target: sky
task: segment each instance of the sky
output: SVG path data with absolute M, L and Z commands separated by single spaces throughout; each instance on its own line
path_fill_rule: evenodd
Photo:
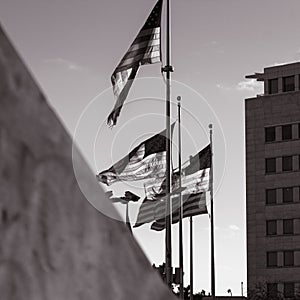
M 264 67 L 300 60 L 300 20 L 299 16 L 300 2 L 296 0 L 250 0 L 171 0 L 172 23 L 172 51 L 171 62 L 175 70 L 172 76 L 172 120 L 176 119 L 176 97 L 182 95 L 183 162 L 209 143 L 208 124 L 213 123 L 215 230 L 216 294 L 227 295 L 227 290 L 231 289 L 233 295 L 241 295 L 241 282 L 244 282 L 244 294 L 246 289 L 246 245 L 244 99 L 255 96 L 264 90 L 261 83 L 245 79 L 245 75 L 262 72 Z M 112 130 L 105 125 L 106 119 L 114 104 L 110 81 L 110 76 L 143 24 L 155 3 L 155 0 L 51 0 L 0 0 L 0 22 L 46 96 L 49 102 L 74 139 L 95 174 L 108 167 L 124 156 L 136 145 L 165 127 L 164 82 L 160 73 L 160 64 L 145 66 L 141 68 L 119 119 L 118 125 Z M 210 250 L 209 219 L 207 215 L 194 217 L 194 291 L 210 291 Z M 159 233 L 151 231 L 148 224 L 134 230 L 134 235 L 151 263 L 160 264 L 164 261 L 164 232 Z M 185 284 L 189 284 L 189 221 L 184 219 L 184 242 Z M 128 188 L 143 197 L 142 183 L 126 184 L 121 183 L 111 187 L 116 195 L 121 195 Z M 178 226 L 173 224 L 173 265 L 178 267 Z M 139 206 L 132 206 L 129 216 L 134 220 Z M 173 156 L 175 167 L 177 141 L 175 132 Z M 119 205 L 117 209 L 124 215 L 124 208 Z

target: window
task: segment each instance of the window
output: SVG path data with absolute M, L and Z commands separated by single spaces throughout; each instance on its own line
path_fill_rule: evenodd
M 283 92 L 285 92 L 294 91 L 295 89 L 295 83 L 294 76 L 286 76 L 288 77 L 283 77 Z
M 284 251 L 284 266 L 293 266 L 294 264 L 294 251 Z
M 269 89 L 268 93 L 271 94 L 279 93 L 278 92 L 278 80 L 276 77 L 275 79 L 271 79 L 268 81 L 269 85 Z
M 267 252 L 267 267 L 276 267 L 277 265 L 277 252 Z
M 287 298 L 293 298 L 295 295 L 295 288 L 294 283 L 284 283 L 284 297 Z
M 282 171 L 292 171 L 293 169 L 293 163 L 292 163 L 293 161 L 292 156 L 285 156 L 283 157 L 282 158 Z
M 289 203 L 293 202 L 293 188 L 291 187 L 286 187 L 288 188 L 283 188 L 283 203 Z
M 266 231 L 267 235 L 276 235 L 277 233 L 277 221 L 275 220 L 267 220 L 266 223 Z
M 267 295 L 270 297 L 276 297 L 278 292 L 277 287 L 277 283 L 267 283 Z
M 276 191 L 276 189 L 267 189 L 266 192 L 266 204 L 276 204 L 277 200 Z
M 265 165 L 266 169 L 266 173 L 268 174 L 271 173 L 275 173 L 276 171 L 276 158 L 267 158 L 265 161 L 266 167 Z
M 283 125 L 282 128 L 282 140 L 288 140 L 292 139 L 292 125 Z
M 284 219 L 283 222 L 283 234 L 293 234 L 294 232 L 294 228 L 293 219 Z
M 275 133 L 275 127 L 269 127 L 265 128 L 265 142 L 271 142 L 275 141 L 276 138 Z

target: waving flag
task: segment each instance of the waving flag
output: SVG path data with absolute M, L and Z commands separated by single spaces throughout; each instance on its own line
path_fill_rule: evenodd
M 156 220 L 156 211 L 161 205 L 163 208 L 164 204 L 165 203 L 160 200 L 155 201 L 145 198 L 140 206 L 136 222 L 134 226 L 134 227 L 138 227 L 146 223 L 148 223 L 152 222 Z
M 210 145 L 208 145 L 195 155 L 189 158 L 189 165 L 182 169 L 183 174 L 181 178 L 181 185 L 186 188 L 184 193 L 189 194 L 203 193 L 209 190 L 209 178 L 211 163 L 211 149 Z M 175 182 L 175 189 L 179 184 L 179 182 Z
M 208 145 L 194 156 L 191 156 L 189 160 L 189 165 L 182 169 L 181 186 L 185 189 L 183 194 L 193 194 L 197 193 L 206 192 L 209 188 L 209 174 L 211 163 L 211 154 L 210 145 Z M 154 200 L 161 197 L 165 196 L 166 183 L 165 174 L 163 174 L 163 177 L 157 177 L 150 180 L 145 183 L 145 195 L 148 200 Z M 179 187 L 179 174 L 178 170 L 174 170 L 172 174 L 172 194 L 177 192 L 176 191 Z
M 204 193 L 200 193 L 198 194 L 184 195 L 183 198 L 183 218 L 199 215 L 208 213 L 206 203 L 206 194 Z M 165 229 L 165 218 L 161 218 L 153 223 L 151 226 L 152 231 L 153 230 L 160 231 L 164 229 Z M 174 224 L 178 222 L 179 222 L 179 203 L 176 204 L 178 205 L 174 204 L 173 206 L 177 206 L 177 209 L 173 210 L 172 219 L 172 223 Z M 175 201 L 179 202 L 179 198 L 178 197 Z
M 146 223 L 149 223 L 155 221 L 157 221 L 153 223 L 153 229 L 151 225 L 151 229 L 158 230 L 164 229 L 165 215 L 165 198 L 156 201 L 145 199 L 141 205 L 136 222 L 134 227 L 138 227 Z M 182 194 L 183 210 L 183 217 L 187 217 L 207 213 L 206 198 L 206 193 L 199 193 L 195 194 Z M 178 196 L 172 197 L 172 209 L 173 213 L 172 218 L 172 223 L 177 223 L 179 220 L 179 209 L 180 205 Z M 156 229 L 156 228 L 164 227 L 161 229 Z
M 165 196 L 166 196 L 166 178 L 165 174 L 160 174 L 163 176 L 158 176 L 155 178 L 149 180 L 144 184 L 145 194 L 146 198 L 149 200 L 155 200 L 160 199 Z M 172 190 L 171 195 L 177 192 L 177 185 L 175 189 L 174 187 L 177 181 L 178 184 L 178 176 L 179 176 L 178 172 L 173 172 L 172 175 Z
M 178 171 L 174 171 L 172 175 L 172 191 L 171 195 L 172 199 L 172 211 L 176 211 L 180 205 L 177 196 L 179 192 L 182 192 L 183 199 L 183 203 L 189 199 L 192 200 L 197 199 L 197 195 L 203 194 L 209 190 L 209 178 L 211 163 L 211 147 L 208 145 L 195 155 L 190 157 L 188 165 L 182 169 L 181 184 L 181 189 L 179 189 L 179 176 Z M 150 222 L 164 218 L 165 210 L 165 177 L 158 177 L 145 182 L 145 190 L 146 198 L 143 202 L 140 208 L 135 226 L 137 227 Z M 203 206 L 200 207 L 199 213 L 204 210 Z M 206 205 L 205 210 L 206 212 Z
M 114 183 L 120 181 L 133 181 L 162 176 L 166 173 L 166 132 L 165 130 L 158 134 L 157 134 L 143 142 L 132 150 L 128 155 L 123 158 L 107 170 L 101 172 L 96 176 L 99 182 L 101 182 L 109 186 Z M 175 124 L 174 122 L 171 127 L 171 136 Z
M 136 222 L 134 226 L 134 227 L 138 227 L 146 223 L 149 223 L 159 219 L 164 218 L 165 214 L 165 202 L 166 198 L 162 198 L 157 200 L 149 200 L 145 198 L 142 203 L 140 207 Z M 177 195 L 177 200 L 173 201 L 172 202 L 173 206 L 173 210 L 177 209 L 179 205 L 178 199 Z
M 116 123 L 124 102 L 129 92 L 130 88 L 137 73 L 140 65 L 153 64 L 161 61 L 161 51 L 160 32 L 162 4 L 162 0 L 159 0 L 156 4 L 144 25 L 119 64 L 116 68 L 111 77 L 111 80 L 115 97 L 117 99 L 113 110 L 108 117 L 107 123 L 110 127 L 116 124 Z

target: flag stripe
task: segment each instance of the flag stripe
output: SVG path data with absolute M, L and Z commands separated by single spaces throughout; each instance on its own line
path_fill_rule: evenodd
M 141 205 L 139 211 L 135 226 L 134 224 L 134 227 L 137 227 L 146 223 L 148 223 L 155 220 L 156 218 L 156 211 L 160 206 L 164 206 L 165 201 L 157 200 L 155 201 L 149 200 L 146 198 Z
M 190 158 L 184 165 L 186 165 L 182 170 L 181 182 L 181 186 L 186 188 L 183 193 L 197 193 L 204 192 L 209 190 L 209 181 L 211 158 L 211 150 L 209 144 L 194 156 Z M 163 194 L 166 187 L 162 185 L 165 184 L 164 179 L 160 180 L 150 181 L 145 184 L 145 190 L 147 199 L 155 199 L 159 193 Z M 173 171 L 172 186 L 172 191 L 173 191 L 179 188 L 179 176 L 175 176 L 178 172 L 178 170 Z M 189 162 L 188 166 L 187 162 Z
M 183 168 L 183 173 L 181 177 L 181 187 L 185 188 L 182 193 L 184 202 L 187 198 L 190 202 L 194 199 L 191 197 L 197 197 L 198 194 L 207 192 L 209 190 L 211 157 L 211 152 L 210 145 L 208 145 L 189 160 L 190 164 Z M 137 220 L 137 224 L 149 222 L 149 215 L 154 214 L 153 218 L 157 220 L 164 217 L 165 211 L 164 203 L 157 202 L 160 196 L 163 201 L 165 198 L 165 177 L 163 173 L 161 173 L 164 177 L 160 178 L 158 177 L 145 183 L 145 193 L 147 198 L 153 200 L 153 207 L 149 207 L 143 210 L 142 204 Z M 179 189 L 179 181 L 178 170 L 174 170 L 172 176 L 172 193 L 176 193 L 176 190 Z M 172 202 L 172 211 L 176 211 L 179 206 L 178 196 L 171 194 Z M 195 213 L 197 214 L 197 209 Z
M 141 162 L 146 162 L 149 160 L 153 159 L 155 156 L 159 156 L 159 155 L 163 156 L 165 155 L 162 151 L 160 154 L 156 153 L 154 153 L 144 158 L 141 156 L 134 157 L 128 161 L 127 165 L 126 166 L 122 172 L 122 173 L 128 171 L 126 172 L 131 172 L 135 171 L 142 166 L 144 166 L 144 163 L 141 166 Z M 142 153 L 143 155 L 144 153 L 144 149 Z M 144 148 L 144 144 L 142 147 Z
M 124 102 L 128 94 L 134 79 L 137 73 L 139 68 L 135 67 L 130 69 L 130 72 L 122 72 L 121 74 L 117 73 L 115 78 L 112 76 L 111 80 L 113 85 L 113 90 L 117 100 L 114 107 L 112 111 L 109 115 L 107 120 L 107 124 L 110 126 L 114 126 L 122 108 Z M 116 86 L 117 82 L 118 80 L 118 86 Z M 127 74 L 127 77 L 124 76 Z M 122 90 L 121 88 L 122 85 Z
M 148 139 L 134 148 L 131 152 L 108 169 L 99 173 L 97 177 L 100 182 L 110 185 L 118 181 L 132 181 L 150 178 L 154 178 L 158 176 L 162 177 L 166 171 L 166 141 L 165 130 Z M 175 121 L 171 127 L 171 135 L 172 135 L 175 124 Z
M 129 54 L 128 58 L 124 59 L 120 65 L 119 64 L 118 70 L 121 70 L 126 67 L 126 68 L 130 68 L 134 66 L 139 66 L 137 65 L 143 64 L 143 60 L 155 58 L 160 57 L 160 47 L 158 46 L 154 46 L 150 48 L 150 47 L 140 49 L 131 52 L 132 56 L 130 55 Z
M 190 158 L 190 164 L 183 169 L 185 175 L 189 175 L 194 173 L 199 170 L 204 169 L 209 169 L 211 166 L 211 149 L 210 144 L 207 146 L 194 156 Z
M 125 54 L 118 66 L 116 68 L 111 77 L 114 94 L 117 99 L 113 110 L 109 115 L 107 121 L 108 125 L 112 126 L 116 124 L 116 123 L 124 102 L 128 94 L 133 81 L 138 71 L 140 65 L 151 64 L 156 63 L 161 61 L 161 55 L 160 38 L 161 40 L 160 30 L 161 20 L 162 0 L 158 0 L 158 1 L 152 10 L 144 25 Z M 130 72 L 126 72 L 127 69 L 131 69 Z
M 147 199 L 155 199 L 159 193 L 160 194 L 162 191 L 162 185 L 165 180 L 165 173 L 159 175 L 162 175 L 160 176 L 156 176 L 158 177 L 154 179 L 149 181 L 144 185 L 145 191 L 145 195 Z
M 158 39 L 154 39 L 149 41 L 141 42 L 137 44 L 132 45 L 129 50 L 132 51 L 130 52 L 140 49 L 144 49 L 147 45 L 147 47 L 160 45 L 160 42 L 159 37 Z
M 133 68 L 127 68 L 122 71 L 115 74 L 114 79 L 114 87 L 113 85 L 114 93 L 118 92 L 119 94 L 121 91 L 125 86 L 127 82 L 129 77 L 133 70 L 131 69 Z
M 140 208 L 138 217 L 134 226 L 134 227 L 138 227 L 146 223 L 148 223 L 154 221 L 155 221 L 155 209 L 156 203 L 153 202 L 155 201 L 150 201 L 146 199 L 145 199 L 142 204 Z
M 160 40 L 160 29 L 159 27 L 148 30 L 144 30 L 139 33 L 135 39 L 130 47 L 133 45 L 138 44 L 144 41 L 148 41 L 150 42 L 152 40 Z M 130 48 L 129 49 L 130 51 Z
M 151 226 L 151 228 L 152 230 L 161 231 L 165 229 L 165 219 L 161 219 L 158 221 L 154 222 Z M 196 216 L 199 215 L 208 213 L 205 211 L 203 211 L 195 208 L 195 210 L 191 212 L 184 214 L 183 218 Z M 177 215 L 173 218 L 172 219 L 172 224 L 178 223 L 179 221 L 179 216 Z
M 111 181 L 109 185 L 117 181 L 130 181 L 141 180 L 156 174 L 165 173 L 166 164 L 164 160 L 166 159 L 166 152 L 160 153 L 150 155 L 141 161 L 132 164 L 129 162 L 125 169 L 119 174 L 111 171 L 105 172 L 105 175 L 111 177 Z
M 144 210 L 139 212 L 138 222 L 141 223 L 141 222 L 146 223 L 150 221 L 148 221 L 149 219 L 148 214 L 153 214 L 155 215 L 151 218 L 154 219 L 158 219 L 164 217 L 165 213 L 165 202 L 161 200 L 151 200 L 149 206 Z M 193 201 L 191 197 L 197 197 L 198 193 L 202 193 L 208 191 L 209 187 L 209 181 L 206 181 L 202 186 L 201 184 L 201 188 L 194 188 L 193 185 L 182 192 L 183 202 L 184 204 L 188 201 Z M 179 206 L 179 197 L 177 196 L 172 196 L 172 210 L 175 211 Z M 196 200 L 196 202 L 199 200 L 196 198 L 195 202 Z
M 206 200 L 205 194 L 198 194 L 196 195 L 198 196 L 194 195 L 184 203 L 183 204 L 183 218 L 194 216 L 207 213 Z M 165 227 L 165 220 L 166 219 L 162 218 L 152 224 L 151 227 L 152 230 L 160 231 L 164 229 Z M 178 222 L 179 222 L 179 210 L 177 209 L 174 213 L 173 211 L 172 219 L 172 223 L 174 224 Z
M 133 66 L 138 66 L 142 63 L 138 62 L 143 59 L 145 55 L 150 54 L 148 53 L 160 51 L 160 46 L 158 45 L 147 45 L 143 47 L 138 44 L 139 45 L 135 45 L 137 49 L 136 49 L 132 51 L 128 52 L 119 65 L 118 68 L 114 74 L 119 72 L 124 66 L 128 66 L 128 68 L 131 68 Z M 133 57 L 134 59 L 134 60 L 132 59 Z M 132 64 L 132 66 L 129 65 Z
M 134 39 L 133 45 L 134 43 L 135 42 L 137 38 L 144 36 L 148 36 L 152 34 L 160 34 L 160 27 L 152 27 L 154 28 L 143 29 L 140 31 L 136 37 L 135 41 Z
M 141 205 L 139 211 L 136 223 L 134 227 L 137 227 L 146 223 L 147 223 L 164 218 L 165 214 L 165 199 L 161 200 L 151 200 L 145 199 Z M 202 210 L 206 210 L 206 205 L 205 201 L 199 200 L 199 194 L 195 194 L 191 195 L 182 195 L 183 201 L 183 207 L 185 211 L 192 209 L 193 211 L 193 206 L 197 206 L 195 213 L 197 214 L 200 207 L 202 212 Z M 172 197 L 172 209 L 174 212 L 179 209 L 180 204 L 178 195 L 177 196 Z
M 134 44 L 131 46 L 129 50 L 125 55 L 115 70 L 112 76 L 112 77 L 116 77 L 116 74 L 134 66 L 139 66 L 144 64 L 142 60 L 148 57 L 144 57 L 140 54 L 146 54 L 150 52 L 156 52 L 157 58 L 158 56 L 160 60 L 160 38 L 156 38 L 157 35 L 155 35 L 155 38 L 149 41 L 147 41 L 146 37 L 141 38 L 141 39 L 140 43 Z M 128 59 L 133 57 L 137 58 L 135 59 L 137 60 L 130 60 Z M 138 62 L 140 58 L 141 62 Z
M 129 50 L 129 52 L 133 50 L 130 49 L 133 45 L 138 45 L 144 42 L 147 42 L 147 45 L 151 46 L 148 44 L 151 43 L 153 41 L 160 41 L 160 33 L 152 33 L 150 34 L 141 36 L 136 38 L 133 44 L 130 46 Z M 124 59 L 128 53 L 127 52 L 123 58 Z
M 205 170 L 200 170 L 191 175 L 181 177 L 181 186 L 187 189 L 183 190 L 183 194 L 188 194 L 204 192 L 209 189 L 209 169 L 203 169 Z M 157 178 L 149 181 L 145 183 L 145 194 L 148 199 L 153 199 L 157 198 L 157 195 L 164 192 L 163 184 L 165 181 L 165 177 L 161 177 L 157 176 Z M 179 188 L 179 183 L 178 178 L 174 178 L 176 179 L 172 183 L 172 192 Z M 163 172 L 161 175 L 164 176 Z

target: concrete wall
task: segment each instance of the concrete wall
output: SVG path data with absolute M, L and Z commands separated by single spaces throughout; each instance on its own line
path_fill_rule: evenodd
M 72 158 L 72 141 L 37 86 L 0 27 L 0 300 L 69 300 L 112 299 L 173 299 L 173 297 L 151 266 L 125 225 L 98 212 L 86 199 L 79 188 L 73 169 Z M 79 167 L 78 175 L 94 203 L 112 215 L 117 213 L 96 182 L 95 177 L 75 148 L 75 159 Z

